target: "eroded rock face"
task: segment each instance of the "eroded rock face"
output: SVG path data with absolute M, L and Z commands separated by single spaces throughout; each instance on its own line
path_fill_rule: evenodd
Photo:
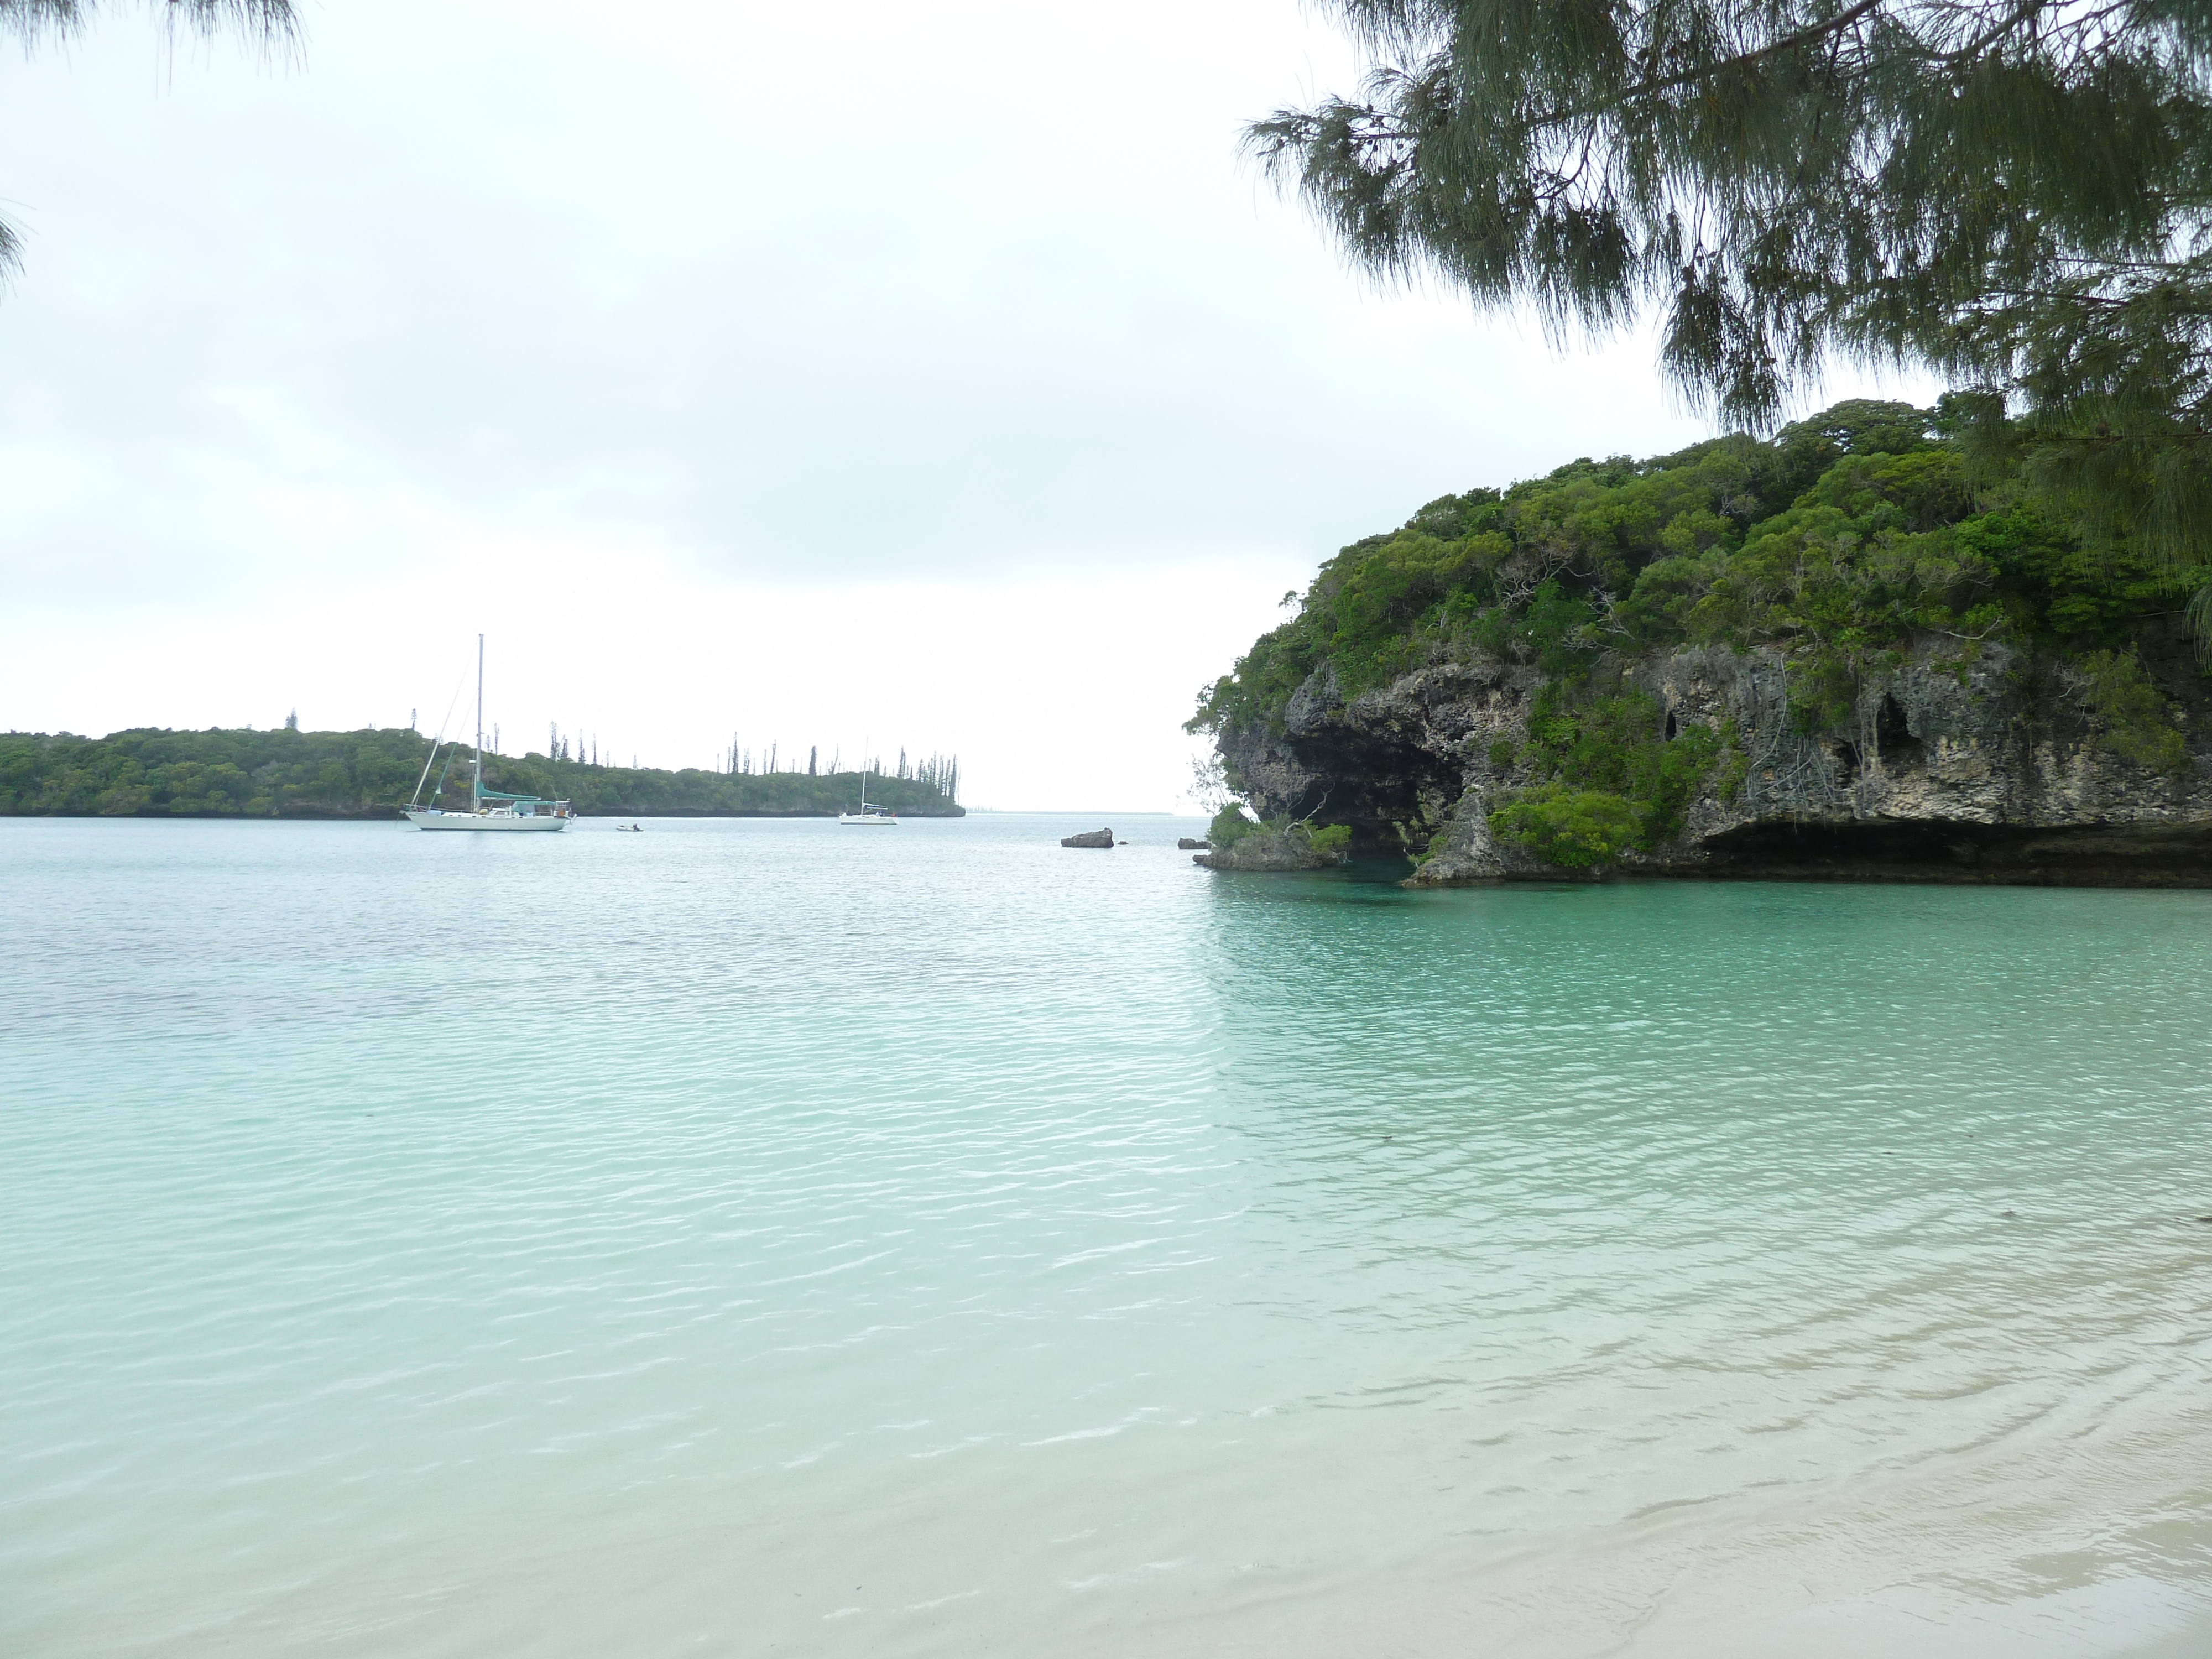
M 1094 832 L 1083 833 L 1061 839 L 1060 844 L 1063 848 L 1112 848 L 1115 844 L 1114 834 L 1110 829 L 1103 829 Z
M 2186 640 L 2173 631 L 2138 641 L 2144 664 L 2188 746 L 2186 769 L 2169 773 L 2133 763 L 2115 750 L 2063 665 L 1992 643 L 1962 665 L 1954 641 L 1931 641 L 1861 695 L 1848 735 L 1804 733 L 1790 715 L 1784 662 L 1778 653 L 1687 648 L 1634 665 L 1629 678 L 1665 709 L 1668 737 L 1691 723 L 1734 732 L 1741 760 L 1713 767 L 1674 842 L 1621 859 L 1623 873 L 2154 885 L 2212 885 L 2212 699 Z M 1493 745 L 1525 744 L 1529 704 L 1544 682 L 1526 665 L 1478 664 L 1430 667 L 1347 702 L 1323 669 L 1291 699 L 1279 735 L 1226 733 L 1221 750 L 1259 811 L 1352 824 L 1359 848 L 1426 853 L 1411 884 L 1562 878 L 1565 872 L 1490 836 L 1486 819 L 1502 793 L 1534 781 Z

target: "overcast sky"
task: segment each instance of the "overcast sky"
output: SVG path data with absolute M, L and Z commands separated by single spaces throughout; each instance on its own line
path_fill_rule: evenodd
M 972 805 L 1162 811 L 1179 804 L 1193 747 L 1177 731 L 1198 686 L 1225 669 L 1322 557 L 1443 493 L 1540 472 L 1577 455 L 1663 450 L 1707 434 L 1658 385 L 1646 339 L 1554 357 L 1534 334 L 1441 295 L 1377 293 L 1238 155 L 1242 122 L 1358 79 L 1348 50 L 1293 0 L 842 6 L 306 0 L 304 54 L 274 65 L 232 44 L 170 53 L 128 12 L 69 51 L 0 64 L 0 198 L 27 243 L 27 270 L 0 302 L 0 728 L 253 726 L 437 724 L 482 631 L 489 635 L 489 711 L 510 752 L 544 745 L 549 721 L 652 765 L 708 764 L 724 745 L 960 751 Z

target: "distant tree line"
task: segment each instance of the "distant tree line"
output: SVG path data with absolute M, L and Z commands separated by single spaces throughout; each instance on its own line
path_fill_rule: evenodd
M 65 733 L 0 733 L 0 815 L 264 817 L 374 819 L 396 816 L 413 795 L 434 751 L 431 739 L 410 729 L 305 732 L 289 726 L 277 731 L 135 729 L 94 739 Z M 532 753 L 520 759 L 485 755 L 486 788 L 570 800 L 583 815 L 828 817 L 856 804 L 861 781 L 856 771 L 742 773 L 612 766 Z M 962 816 L 951 791 L 935 780 L 890 774 L 869 782 L 869 799 L 912 817 Z M 467 744 L 441 749 L 425 789 L 428 799 L 449 810 L 467 805 L 473 761 Z M 942 783 L 954 783 L 957 767 L 947 767 Z
M 901 746 L 896 763 L 889 766 L 880 757 L 866 757 L 850 767 L 843 766 L 841 757 L 834 753 L 830 764 L 830 774 L 851 775 L 864 771 L 877 777 L 922 782 L 951 801 L 958 799 L 958 757 L 933 754 L 927 758 L 910 762 L 906 750 Z M 749 776 L 776 774 L 780 769 L 780 744 L 771 743 L 758 751 L 742 744 L 736 733 L 718 761 L 723 771 L 729 775 Z M 810 777 L 818 775 L 819 760 L 818 745 L 809 745 L 804 775 Z M 794 754 L 789 770 L 797 775 L 799 768 Z

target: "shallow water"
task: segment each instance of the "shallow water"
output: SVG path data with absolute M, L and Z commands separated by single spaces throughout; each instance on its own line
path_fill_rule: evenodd
M 518 839 L 426 836 L 401 826 L 0 821 L 0 1650 L 13 1655 L 870 1654 L 2109 1655 L 2172 1640 L 2212 1605 L 2212 895 L 1664 884 L 1406 894 L 1379 868 L 1301 878 L 1211 876 L 1171 847 L 1190 823 L 1134 818 L 1112 854 L 1059 849 L 1072 820 L 986 815 L 885 830 L 730 820 Z

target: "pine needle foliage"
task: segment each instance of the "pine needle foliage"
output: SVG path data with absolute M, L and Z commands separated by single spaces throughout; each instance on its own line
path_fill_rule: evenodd
M 141 8 L 171 29 L 188 31 L 206 39 L 228 31 L 272 44 L 289 44 L 297 39 L 297 19 L 289 0 L 146 0 Z M 103 13 L 122 9 L 97 0 L 0 0 L 0 33 L 13 35 L 27 48 L 62 42 L 79 34 Z
M 1663 370 L 1684 393 L 1729 423 L 1771 430 L 1829 358 L 1929 368 L 1963 391 L 1961 429 L 2026 465 L 2092 532 L 2124 531 L 2199 592 L 2199 619 L 2212 616 L 2212 6 L 2203 0 L 1328 0 L 1380 64 L 1358 95 L 1278 112 L 1247 131 L 1255 154 L 1303 195 L 1361 267 L 1389 280 L 1437 275 L 1487 307 L 1531 306 L 1556 337 L 1659 315 Z
M 238 35 L 266 51 L 288 52 L 296 49 L 300 36 L 298 18 L 289 0 L 144 0 L 140 9 L 159 21 L 172 45 L 182 34 L 209 40 L 227 33 Z M 105 15 L 128 9 L 100 0 L 0 0 L 0 38 L 12 37 L 28 56 L 40 49 L 70 43 Z M 22 250 L 19 233 L 0 219 L 0 275 L 9 274 L 21 268 Z

